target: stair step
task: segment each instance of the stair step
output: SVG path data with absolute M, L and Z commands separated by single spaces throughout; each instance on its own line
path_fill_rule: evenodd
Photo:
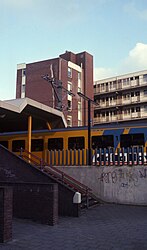
M 88 199 L 88 201 L 86 196 L 85 194 L 82 198 L 81 205 L 81 209 L 84 209 L 95 206 L 99 204 L 101 203 L 96 199 L 92 198 L 94 197 L 89 196 Z

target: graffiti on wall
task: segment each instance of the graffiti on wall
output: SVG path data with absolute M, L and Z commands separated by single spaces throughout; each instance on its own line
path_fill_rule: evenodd
M 3 182 L 3 177 L 4 179 L 7 178 L 14 178 L 15 176 L 15 175 L 11 169 L 1 168 L 0 166 L 0 177 L 2 178 L 0 178 Z
M 114 184 L 116 183 L 120 183 L 121 187 L 125 187 L 126 188 L 133 184 L 135 186 L 137 186 L 139 181 L 139 179 L 143 179 L 147 178 L 147 168 L 137 169 L 134 170 L 130 169 L 131 170 L 127 169 L 120 168 L 118 169 L 106 172 L 103 171 L 98 179 L 102 182 L 106 183 L 110 183 Z

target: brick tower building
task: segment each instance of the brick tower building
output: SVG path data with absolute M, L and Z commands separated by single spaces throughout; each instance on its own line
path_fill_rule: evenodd
M 64 54 L 62 54 L 57 58 L 26 64 L 25 63 L 17 65 L 16 95 L 16 98 L 22 98 L 27 97 L 37 101 L 54 108 L 62 109 L 63 112 L 67 121 L 68 126 L 76 126 L 87 125 L 87 102 L 79 96 L 78 97 L 77 92 L 81 92 L 85 95 L 92 99 L 93 99 L 93 56 L 86 52 L 75 54 L 67 50 Z M 93 119 L 93 112 L 91 112 L 91 116 Z M 46 79 L 42 78 L 47 75 Z M 50 81 L 46 80 L 50 78 Z

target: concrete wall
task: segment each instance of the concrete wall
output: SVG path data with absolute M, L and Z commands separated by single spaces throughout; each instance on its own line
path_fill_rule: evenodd
M 74 178 L 83 183 L 92 189 L 94 194 L 98 197 L 105 201 L 115 203 L 126 204 L 143 205 L 147 205 L 147 166 L 140 166 L 130 167 L 126 166 L 120 167 L 97 167 L 93 166 L 91 167 L 83 166 L 81 167 L 72 166 L 68 167 L 57 167 L 62 170 Z

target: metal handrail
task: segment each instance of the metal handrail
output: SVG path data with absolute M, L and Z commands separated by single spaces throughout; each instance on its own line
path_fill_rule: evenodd
M 51 166 L 46 162 L 42 159 L 25 149 L 21 148 L 20 151 L 20 156 L 27 159 L 27 161 L 29 161 L 35 165 L 40 166 L 43 171 L 49 172 L 49 173 L 54 175 L 54 177 L 59 179 L 60 177 L 60 180 L 63 184 L 63 182 L 68 185 L 77 190 L 82 192 L 83 193 L 87 194 L 91 191 L 92 191 L 91 189 L 82 183 L 81 183 L 72 177 L 68 175 L 62 171 L 52 166 Z M 40 164 L 33 159 L 31 158 L 34 158 L 40 162 Z M 29 155 L 24 155 L 23 152 L 28 154 Z M 44 168 L 47 167 L 48 167 L 48 169 Z

